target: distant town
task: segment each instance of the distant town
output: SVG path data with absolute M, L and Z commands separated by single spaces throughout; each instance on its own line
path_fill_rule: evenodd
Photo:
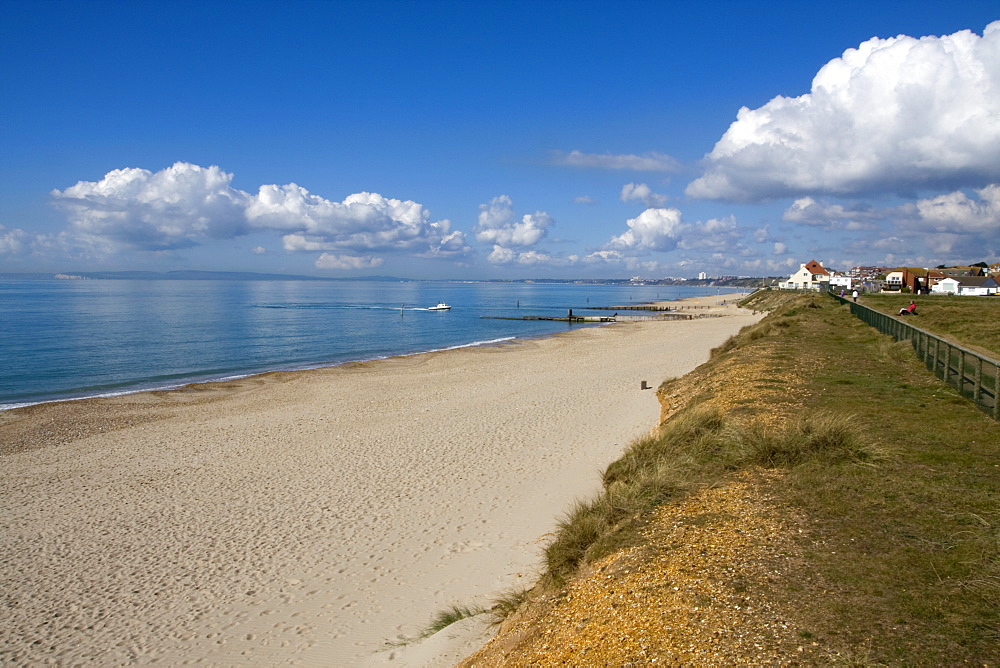
M 777 284 L 779 289 L 800 290 L 833 290 L 873 292 L 897 292 L 913 294 L 943 294 L 977 296 L 988 296 L 1000 293 L 1000 263 L 989 264 L 982 262 L 965 266 L 940 266 L 933 268 L 909 267 L 854 267 L 848 271 L 841 272 L 825 267 L 819 262 L 812 260 L 801 264 L 799 270 Z

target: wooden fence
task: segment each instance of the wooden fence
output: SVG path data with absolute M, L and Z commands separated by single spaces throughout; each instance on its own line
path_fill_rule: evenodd
M 850 306 L 851 312 L 864 322 L 897 340 L 909 340 L 919 359 L 939 378 L 953 387 L 995 419 L 1000 420 L 1000 362 L 933 335 L 906 322 L 900 317 L 882 313 L 831 292 L 832 297 Z

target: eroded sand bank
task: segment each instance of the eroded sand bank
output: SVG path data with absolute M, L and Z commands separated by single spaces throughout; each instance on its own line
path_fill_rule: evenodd
M 598 473 L 633 439 L 655 426 L 659 409 L 654 392 L 638 388 L 686 373 L 708 358 L 709 350 L 758 317 L 729 306 L 727 317 L 620 325 L 575 331 L 547 339 L 494 347 L 456 350 L 304 372 L 273 374 L 186 390 L 42 406 L 0 413 L 0 442 L 29 439 L 33 448 L 0 457 L 0 597 L 0 663 L 159 663 L 358 665 L 391 639 L 416 634 L 434 614 L 452 604 L 485 604 L 501 590 L 530 583 L 554 519 L 574 500 L 598 491 Z M 426 655 L 401 653 L 395 663 L 427 661 Z

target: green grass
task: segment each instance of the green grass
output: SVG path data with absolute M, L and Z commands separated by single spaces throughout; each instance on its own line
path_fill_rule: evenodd
M 908 305 L 911 299 L 915 299 L 918 305 L 918 316 L 905 318 L 907 322 L 917 327 L 965 346 L 977 349 L 995 359 L 1000 359 L 1000 296 L 985 297 L 934 295 L 924 295 L 866 294 L 859 301 L 865 305 L 882 312 L 895 315 L 899 309 Z
M 603 475 L 604 493 L 591 501 L 577 503 L 558 524 L 557 537 L 546 549 L 546 580 L 555 586 L 560 586 L 584 565 L 592 563 L 623 548 L 637 544 L 644 516 L 658 505 L 681 498 L 692 491 L 717 482 L 731 472 L 752 467 L 795 467 L 810 463 L 824 466 L 853 461 L 873 461 L 879 453 L 857 429 L 850 417 L 824 412 L 803 416 L 782 429 L 775 430 L 731 420 L 716 410 L 696 409 L 679 413 L 659 434 L 634 441 L 623 457 L 609 466 Z
M 492 614 L 494 624 L 500 624 L 518 609 L 530 597 L 531 589 L 516 588 L 510 589 L 496 599 L 490 610 Z
M 387 646 L 402 647 L 425 639 L 461 620 L 488 612 L 490 610 L 477 606 L 472 607 L 454 604 L 435 615 L 427 625 L 417 636 L 395 641 L 387 642 Z
M 488 611 L 480 607 L 472 607 L 457 605 L 453 605 L 448 608 L 436 614 L 426 628 L 419 637 L 419 639 L 426 638 L 461 620 L 481 614 Z
M 814 370 L 811 381 L 818 390 L 807 399 L 807 411 L 830 410 L 853 417 L 851 423 L 884 453 L 875 466 L 801 466 L 786 477 L 782 492 L 788 501 L 805 510 L 818 530 L 807 548 L 811 565 L 837 593 L 829 603 L 813 599 L 808 612 L 820 620 L 826 636 L 856 647 L 870 638 L 869 654 L 875 661 L 896 664 L 938 665 L 995 660 L 1000 642 L 1000 423 L 993 421 L 932 375 L 916 359 L 906 343 L 894 343 L 831 302 L 812 317 L 798 320 L 792 344 L 799 360 Z M 835 331 L 842 335 L 840 341 L 829 335 Z
M 587 564 L 642 540 L 640 530 L 649 510 L 710 484 L 717 484 L 739 469 L 759 466 L 786 469 L 773 492 L 778 501 L 806 519 L 806 530 L 796 536 L 807 559 L 803 579 L 779 585 L 800 615 L 794 622 L 824 646 L 836 649 L 849 665 L 918 665 L 993 664 L 1000 648 L 1000 426 L 927 371 L 908 346 L 878 333 L 829 297 L 760 291 L 750 298 L 750 308 L 773 307 L 773 314 L 715 351 L 711 360 L 696 371 L 700 395 L 670 420 L 658 436 L 640 439 L 603 474 L 604 495 L 576 506 L 562 520 L 555 539 L 546 551 L 545 585 L 558 587 Z M 710 408 L 710 400 L 726 390 L 724 364 L 741 362 L 770 367 L 760 378 L 767 401 L 745 402 L 724 414 Z M 780 426 L 766 428 L 748 418 L 764 413 L 784 415 Z M 785 367 L 803 370 L 782 383 L 774 382 Z M 972 313 L 963 298 L 957 308 L 971 320 Z

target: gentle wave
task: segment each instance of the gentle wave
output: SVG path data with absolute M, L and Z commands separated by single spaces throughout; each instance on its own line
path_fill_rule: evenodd
M 172 391 L 196 384 L 227 382 L 270 373 L 304 371 L 326 368 L 333 368 L 344 365 L 388 359 L 395 357 L 404 357 L 476 347 L 483 347 L 505 343 L 519 339 L 513 336 L 468 343 L 389 356 L 379 356 L 342 361 L 330 364 L 305 365 L 290 367 L 278 367 L 240 374 L 200 379 L 190 379 L 180 382 L 160 385 L 158 384 L 114 391 L 27 402 L 0 404 L 0 411 L 3 411 L 43 404 L 101 398 L 109 398 L 147 392 Z

